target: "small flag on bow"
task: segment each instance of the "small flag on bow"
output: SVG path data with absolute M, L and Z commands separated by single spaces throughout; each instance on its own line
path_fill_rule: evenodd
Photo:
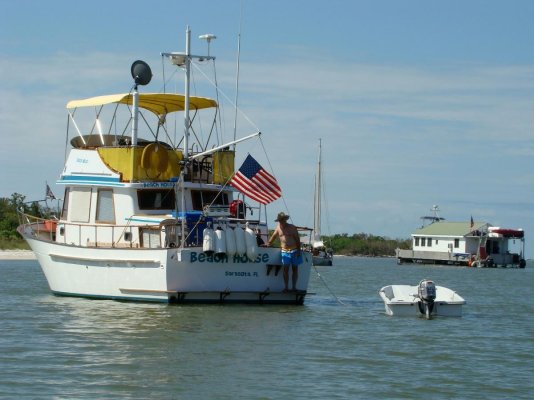
M 52 200 L 55 200 L 56 198 L 48 184 L 46 184 L 46 198 L 48 198 Z
M 230 182 L 231 185 L 247 196 L 262 204 L 268 204 L 281 197 L 282 192 L 274 176 L 269 173 L 249 154 L 237 172 L 235 173 Z

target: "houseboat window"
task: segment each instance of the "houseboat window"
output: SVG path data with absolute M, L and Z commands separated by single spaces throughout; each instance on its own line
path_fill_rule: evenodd
M 91 202 L 91 188 L 79 187 L 81 188 L 73 188 L 71 191 L 71 195 L 73 204 L 76 204 L 76 207 L 70 209 L 70 220 L 73 222 L 89 222 Z
M 427 245 L 428 247 L 432 247 L 432 238 L 427 238 Z
M 62 221 L 63 220 L 67 220 L 68 218 L 69 198 L 70 188 L 66 188 L 65 190 L 63 204 L 61 216 Z
M 499 244 L 498 242 L 492 241 L 488 241 L 487 246 L 486 245 L 488 254 L 498 254 L 500 253 Z
M 198 211 L 202 211 L 204 206 L 212 204 L 221 205 L 228 205 L 228 194 L 210 190 L 201 191 L 199 190 L 191 190 L 192 199 L 192 203 L 193 209 Z
M 459 248 L 459 244 L 460 240 L 458 239 L 454 239 L 454 248 Z
M 421 238 L 421 246 L 424 247 L 426 246 L 426 238 Z
M 137 191 L 138 197 L 138 205 L 141 210 L 173 210 L 175 207 L 175 193 L 173 189 L 146 189 Z
M 114 223 L 115 221 L 114 205 L 113 200 L 113 191 L 110 189 L 98 189 L 97 203 L 96 222 Z
M 438 239 L 436 239 L 435 242 L 436 245 L 438 245 Z
M 414 240 L 414 246 L 419 246 L 419 239 L 420 239 L 419 237 L 415 237 Z

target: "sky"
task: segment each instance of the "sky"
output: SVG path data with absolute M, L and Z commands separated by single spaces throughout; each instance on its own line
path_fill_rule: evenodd
M 206 44 L 197 37 L 208 32 L 218 36 L 210 45 L 210 53 L 217 57 L 217 80 L 229 98 L 234 100 L 238 35 L 240 39 L 239 108 L 253 124 L 239 122 L 238 137 L 262 130 L 261 140 L 238 147 L 236 169 L 249 151 L 262 163 L 277 178 L 284 196 L 267 207 L 272 220 L 280 210 L 289 213 L 295 225 L 313 225 L 313 190 L 319 138 L 322 142 L 324 195 L 323 234 L 366 232 L 392 238 L 407 238 L 436 204 L 448 221 L 483 221 L 506 228 L 523 228 L 526 232 L 526 257 L 534 257 L 534 242 L 529 239 L 534 232 L 533 169 L 534 139 L 534 54 L 532 50 L 534 2 L 527 0 L 388 0 L 360 1 L 274 0 L 180 1 L 94 0 L 90 2 L 0 0 L 0 132 L 3 144 L 0 148 L 0 198 L 18 192 L 30 200 L 43 199 L 46 181 L 59 198 L 62 190 L 55 183 L 63 168 L 67 114 L 64 106 L 70 100 L 131 90 L 130 63 L 139 58 L 153 67 L 154 79 L 144 90 L 156 92 L 163 88 L 161 52 L 183 51 L 186 25 L 192 29 L 192 54 L 206 53 Z M 195 95 L 211 97 L 198 86 Z M 225 115 L 233 117 L 232 108 L 226 105 Z M 232 130 L 231 117 L 226 129 Z

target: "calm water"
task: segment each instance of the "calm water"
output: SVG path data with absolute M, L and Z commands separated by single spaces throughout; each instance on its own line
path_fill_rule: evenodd
M 0 261 L 0 398 L 131 399 L 285 399 L 289 398 L 334 399 L 530 399 L 534 398 L 534 303 L 531 298 L 534 287 L 534 266 L 530 264 L 523 270 L 481 269 L 406 265 L 398 266 L 393 259 L 336 258 L 334 267 L 320 267 L 311 275 L 310 290 L 316 295 L 308 297 L 305 306 L 189 306 L 129 303 L 56 297 L 51 294 L 36 261 Z M 454 289 L 467 300 L 462 318 L 439 318 L 430 319 L 387 317 L 377 291 L 386 284 L 417 284 L 421 278 L 431 278 L 439 285 Z

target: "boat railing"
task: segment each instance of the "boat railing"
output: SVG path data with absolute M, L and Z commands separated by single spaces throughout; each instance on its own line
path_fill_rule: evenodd
M 23 230 L 19 230 L 19 234 L 29 233 L 33 236 L 44 240 L 55 241 L 55 237 L 58 219 L 54 218 L 45 218 L 32 216 L 21 212 L 19 212 L 19 219 L 21 222 Z
M 156 225 L 145 225 L 141 226 L 131 225 L 117 225 L 97 224 L 71 223 L 55 219 L 47 219 L 25 214 L 21 214 L 23 221 L 21 234 L 29 235 L 40 240 L 53 242 L 76 246 L 89 247 L 107 247 L 111 248 L 120 247 L 147 247 L 152 248 L 161 246 L 161 232 L 166 230 L 164 226 Z
M 171 248 L 178 247 L 182 241 L 182 231 L 185 235 L 184 247 L 202 246 L 203 238 L 203 231 L 206 226 L 206 222 L 200 223 L 171 218 L 164 220 L 157 224 L 132 225 L 134 224 L 120 225 L 77 223 L 73 223 L 55 219 L 47 219 L 21 213 L 22 224 L 18 231 L 23 235 L 30 236 L 40 240 L 74 246 L 101 248 Z M 263 225 L 257 220 L 234 220 L 225 218 L 226 223 L 221 225 L 236 227 L 238 222 L 249 225 L 253 230 Z M 224 219 L 214 218 L 213 223 L 219 223 Z

